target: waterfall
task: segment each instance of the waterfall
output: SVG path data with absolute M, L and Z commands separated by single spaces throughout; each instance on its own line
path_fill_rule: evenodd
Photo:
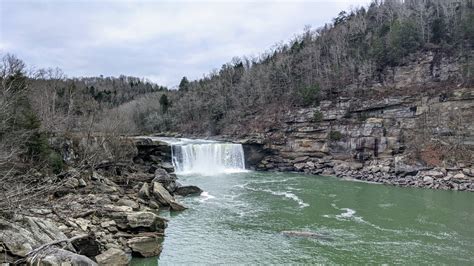
M 245 171 L 245 164 L 243 148 L 241 144 L 215 142 L 217 141 L 200 140 L 165 138 L 160 139 L 172 145 L 172 161 L 176 171 L 179 174 L 191 174 L 212 175 L 226 173 L 232 173 Z

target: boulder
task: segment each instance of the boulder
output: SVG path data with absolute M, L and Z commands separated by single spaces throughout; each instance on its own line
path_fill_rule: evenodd
M 121 199 L 117 201 L 117 205 L 123 206 L 127 206 L 133 209 L 134 210 L 138 210 L 140 206 L 139 205 L 136 201 L 131 200 L 127 199 Z
M 409 165 L 399 161 L 395 160 L 395 173 L 402 176 L 412 175 L 412 176 L 417 174 L 422 168 L 422 167 L 414 165 Z
M 474 168 L 463 168 L 463 170 L 462 170 L 465 175 L 472 177 L 474 177 Z
M 0 225 L 1 231 L 0 236 L 0 240 L 10 252 L 11 254 L 22 257 L 26 256 L 26 254 L 38 246 L 58 240 L 68 239 L 58 228 L 57 226 L 47 219 L 30 217 L 26 217 L 13 223 L 2 219 L 0 219 Z
M 203 190 L 196 186 L 192 186 L 182 186 L 175 189 L 174 194 L 182 196 L 195 195 L 200 195 L 203 191 Z
M 353 170 L 359 170 L 363 168 L 363 164 L 362 163 L 354 162 L 350 164 L 350 169 Z
M 462 173 L 459 173 L 455 175 L 452 177 L 455 179 L 463 179 L 467 177 Z
M 124 231 L 135 232 L 139 231 L 158 232 L 162 232 L 166 226 L 166 220 L 151 212 L 147 211 L 141 211 L 139 212 L 104 212 L 100 214 L 103 217 L 109 218 L 111 220 L 115 221 L 117 227 Z
M 84 231 L 88 231 L 91 226 L 91 225 L 90 221 L 83 218 L 78 218 L 74 220 L 74 223 L 77 224 L 80 229 Z
M 423 175 L 430 176 L 434 178 L 441 178 L 445 176 L 445 174 L 441 171 L 435 170 L 431 170 L 429 171 L 423 172 Z
M 160 204 L 164 206 L 168 206 L 174 199 L 169 192 L 165 189 L 161 183 L 157 182 L 153 182 L 152 195 Z
M 167 162 L 163 162 L 162 164 L 161 162 L 161 167 L 167 171 L 169 173 L 175 172 L 173 171 L 175 170 L 173 165 L 171 163 Z
M 132 207 L 126 206 L 119 206 L 108 204 L 109 205 L 104 205 L 104 207 L 103 207 L 105 211 L 114 212 L 131 212 L 133 211 Z
M 81 178 L 77 181 L 79 181 L 79 187 L 86 187 L 87 185 L 87 183 L 83 180 L 85 179 Z
M 166 170 L 162 168 L 159 168 L 155 170 L 155 176 L 152 182 L 157 182 L 164 183 L 172 181 L 174 181 L 177 179 L 174 175 L 170 175 Z
M 175 181 L 172 181 L 168 182 L 163 184 L 163 185 L 168 192 L 173 193 L 174 193 L 177 188 L 179 187 L 179 183 Z
M 78 179 L 71 177 L 69 178 L 65 181 L 64 186 L 67 188 L 73 189 L 78 187 L 79 186 L 79 182 Z
M 293 160 L 294 163 L 298 163 L 305 162 L 307 161 L 309 157 L 307 156 L 301 156 L 303 157 L 298 157 Z
M 162 249 L 161 243 L 162 241 L 160 238 L 151 236 L 142 236 L 138 237 L 135 237 L 128 240 L 127 242 L 128 248 L 129 246 L 133 253 L 143 257 L 150 257 L 157 256 L 161 253 Z
M 176 211 L 182 211 L 188 208 L 186 208 L 186 207 L 179 203 L 175 201 L 171 201 L 170 204 L 170 206 L 171 210 Z
M 96 256 L 96 260 L 99 265 L 127 265 L 130 261 L 131 257 L 129 256 L 123 251 L 119 249 L 115 248 L 110 248 L 101 254 Z
M 97 181 L 98 180 L 102 180 L 103 178 L 104 177 L 95 171 L 94 170 L 91 176 L 91 180 Z
M 166 220 L 151 212 L 135 212 L 127 215 L 126 218 L 128 227 L 132 229 L 140 229 L 145 228 L 149 231 L 159 231 L 163 230 L 166 226 Z
M 176 183 L 177 178 L 175 174 L 171 173 L 169 173 L 165 170 L 162 168 L 158 168 L 155 172 L 155 177 L 152 182 L 153 183 L 157 182 L 161 183 L 166 190 L 168 190 L 168 192 L 173 193 L 177 186 Z
M 304 163 L 295 163 L 294 166 L 297 171 L 301 171 L 304 167 L 305 169 L 306 163 L 302 162 Z
M 100 225 L 102 226 L 100 227 L 106 228 L 113 227 L 111 226 L 116 226 L 116 222 L 112 220 L 107 220 L 103 222 L 102 221 Z
M 433 183 L 433 178 L 430 176 L 424 176 L 423 178 L 423 182 L 426 183 Z
M 144 183 L 138 193 L 138 197 L 142 199 L 145 199 L 146 200 L 150 198 L 150 196 L 149 187 L 147 183 Z
M 25 258 L 28 265 L 67 265 L 80 266 L 84 265 L 93 266 L 97 265 L 97 263 L 87 257 L 83 255 L 78 254 L 62 249 L 55 247 L 50 247 L 41 251 L 33 256 Z

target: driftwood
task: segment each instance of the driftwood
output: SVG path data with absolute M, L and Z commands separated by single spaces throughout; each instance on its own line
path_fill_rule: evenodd
M 71 244 L 73 241 L 89 237 L 89 235 L 85 234 L 86 235 L 81 235 L 77 236 L 67 239 L 58 240 L 48 243 L 42 245 L 26 254 L 25 258 L 20 259 L 15 262 L 15 265 L 25 263 L 28 258 L 31 258 L 30 261 L 35 261 L 40 256 L 42 252 L 55 245 L 66 243 L 66 245 L 74 251 L 75 251 Z

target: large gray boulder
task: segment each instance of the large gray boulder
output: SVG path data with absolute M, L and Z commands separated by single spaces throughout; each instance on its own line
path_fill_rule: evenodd
M 151 212 L 136 212 L 127 215 L 128 226 L 131 228 L 148 228 L 152 230 L 150 231 L 157 231 L 160 229 L 164 229 L 166 226 L 166 220 L 165 220 L 161 218 L 157 215 Z
M 157 182 L 164 183 L 177 180 L 176 176 L 172 174 L 169 174 L 166 170 L 162 168 L 159 168 L 155 170 L 155 178 L 154 176 L 153 182 Z
M 145 211 L 139 212 L 107 212 L 102 214 L 112 220 L 116 223 L 117 227 L 123 230 L 128 231 L 134 232 L 138 231 L 159 232 L 163 231 L 166 226 L 166 219 L 160 217 L 154 213 Z
M 170 203 L 170 207 L 172 211 L 183 211 L 187 209 L 185 206 L 175 201 L 171 201 Z
M 81 255 L 62 249 L 55 247 L 50 247 L 30 257 L 27 257 L 26 261 L 28 265 L 61 265 L 84 266 L 93 266 L 97 265 L 97 263 L 85 256 Z
M 155 199 L 163 206 L 170 206 L 171 210 L 176 211 L 182 211 L 186 209 L 186 207 L 179 203 L 175 201 L 174 197 L 164 188 L 162 184 L 158 182 L 154 182 L 153 185 L 152 194 Z
M 153 182 L 152 194 L 155 199 L 162 205 L 165 206 L 169 206 L 171 201 L 174 201 L 174 199 L 170 193 L 165 189 L 161 183 L 157 182 Z
M 161 168 L 159 168 L 155 170 L 155 177 L 152 182 L 152 183 L 157 182 L 161 183 L 168 191 L 172 193 L 176 188 L 177 187 L 176 182 L 177 178 L 175 174 L 171 173 L 168 173 L 165 169 Z
M 416 175 L 419 171 L 424 169 L 422 166 L 416 165 L 407 164 L 404 157 L 395 157 L 395 173 L 399 175 L 404 176 L 410 175 L 412 176 Z
M 138 197 L 145 200 L 148 200 L 150 197 L 149 187 L 147 183 L 145 182 L 142 186 L 138 193 Z
M 26 217 L 13 223 L 2 219 L 0 219 L 0 226 L 1 230 L 0 237 L 0 243 L 4 244 L 8 252 L 17 256 L 24 257 L 35 248 L 43 244 L 49 243 L 58 240 L 68 239 L 58 228 L 54 223 L 48 220 L 32 217 Z
M 200 195 L 203 191 L 203 190 L 196 186 L 190 185 L 192 186 L 182 186 L 175 189 L 174 194 L 182 196 L 195 195 Z
M 137 202 L 129 199 L 119 199 L 116 204 L 122 206 L 126 206 L 132 208 L 134 210 L 138 210 L 140 206 L 139 205 Z
M 127 245 L 132 249 L 133 253 L 139 255 L 143 257 L 150 257 L 157 256 L 161 253 L 162 249 L 161 243 L 161 239 L 157 237 L 151 236 L 139 236 L 141 237 L 136 237 L 132 238 L 127 241 Z
M 128 265 L 132 257 L 128 255 L 123 251 L 119 249 L 114 248 L 110 248 L 101 254 L 96 256 L 96 260 L 99 265 Z

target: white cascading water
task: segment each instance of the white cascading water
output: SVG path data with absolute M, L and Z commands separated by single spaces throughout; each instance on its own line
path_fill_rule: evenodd
M 179 139 L 167 138 L 161 138 L 160 140 L 171 144 L 172 148 L 172 160 L 177 174 L 190 174 L 213 175 L 225 173 L 245 172 L 245 160 L 242 144 L 226 143 L 204 140 Z

